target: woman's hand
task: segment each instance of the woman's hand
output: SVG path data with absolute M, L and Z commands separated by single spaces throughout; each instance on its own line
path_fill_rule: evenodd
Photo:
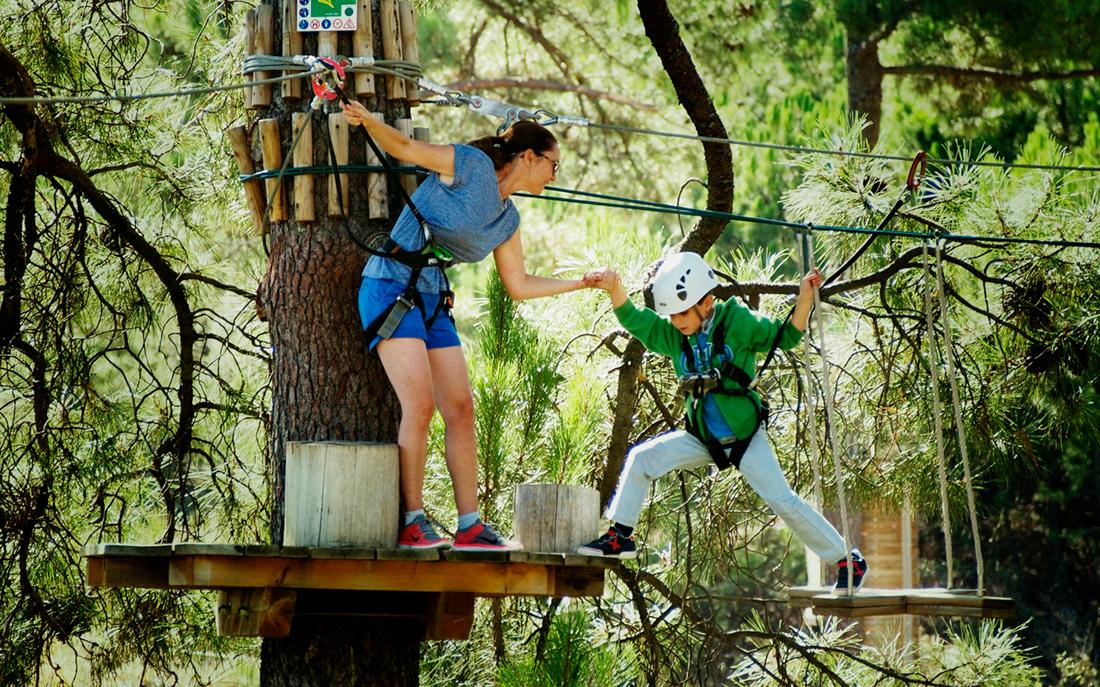
M 598 288 L 607 292 L 611 292 L 615 287 L 620 285 L 621 281 L 619 274 L 613 269 L 607 266 L 587 271 L 583 277 L 584 286 L 590 288 Z
M 357 101 L 340 102 L 343 110 L 345 117 L 352 128 L 364 124 L 368 117 L 374 119 L 366 107 Z

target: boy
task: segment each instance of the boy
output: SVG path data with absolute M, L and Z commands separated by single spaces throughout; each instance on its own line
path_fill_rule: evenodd
M 632 448 L 605 516 L 613 522 L 606 534 L 577 549 L 581 555 L 635 558 L 636 546 L 632 535 L 651 481 L 671 471 L 716 463 L 721 470 L 731 465 L 739 469 L 748 483 L 804 544 L 825 560 L 838 560 L 838 580 L 833 593 L 847 593 L 848 573 L 844 541 L 834 527 L 791 489 L 761 426 L 767 412 L 756 392 L 748 388 L 755 374 L 756 354 L 769 351 L 778 334 L 778 346 L 786 351 L 800 342 L 812 309 L 814 291 L 823 279 L 816 269 L 801 280 L 797 305 L 787 324 L 760 316 L 733 300 L 719 304 L 711 292 L 719 284 L 712 268 L 696 253 L 682 253 L 669 257 L 658 270 L 653 287 L 655 310 L 637 307 L 630 301 L 617 273 L 608 267 L 592 272 L 596 286 L 609 293 L 617 320 L 650 351 L 670 356 L 686 396 L 685 405 L 688 431 L 671 431 Z M 852 590 L 861 589 L 868 567 L 857 549 L 852 549 Z

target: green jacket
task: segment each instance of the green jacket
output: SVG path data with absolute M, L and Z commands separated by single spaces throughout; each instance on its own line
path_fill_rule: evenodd
M 669 320 L 647 308 L 639 308 L 628 300 L 614 311 L 619 322 L 649 350 L 672 358 L 674 369 L 678 377 L 719 366 L 725 360 L 720 360 L 710 345 L 720 327 L 725 329 L 725 344 L 731 362 L 745 372 L 750 380 L 756 377 L 756 355 L 769 351 L 782 321 L 760 316 L 736 301 L 719 302 L 710 321 L 706 339 L 710 357 L 703 370 L 688 370 L 681 343 L 685 337 Z M 736 435 L 743 438 L 754 430 L 756 419 L 756 405 L 760 400 L 755 391 L 750 391 L 751 397 L 716 394 L 715 398 L 721 415 Z M 786 350 L 792 348 L 801 341 L 803 333 L 787 321 L 779 340 L 779 348 Z M 693 348 L 699 345 L 700 336 L 696 334 L 685 338 Z M 691 411 L 691 397 L 685 399 L 685 412 Z M 700 427 L 706 427 L 700 418 L 695 418 Z M 698 402 L 697 408 L 700 413 L 703 404 Z

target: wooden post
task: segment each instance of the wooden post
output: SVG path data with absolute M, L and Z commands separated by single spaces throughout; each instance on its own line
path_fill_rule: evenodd
M 402 53 L 405 60 L 416 64 L 420 63 L 417 35 L 417 20 L 414 6 L 412 0 L 398 0 Z M 410 84 L 405 84 L 408 106 L 412 107 L 419 104 L 419 88 Z
M 359 22 L 352 38 L 353 48 L 353 55 L 359 57 L 374 57 L 374 39 L 371 6 L 370 0 L 359 0 L 358 5 Z M 374 96 L 375 84 L 373 74 L 366 72 L 355 73 L 355 92 L 358 98 Z
M 307 167 L 313 165 L 312 121 L 311 112 L 296 112 L 292 114 L 292 130 L 298 134 L 298 143 L 293 152 L 293 163 L 295 167 Z M 315 212 L 313 194 L 314 187 L 312 175 L 297 175 L 293 177 L 294 199 L 294 219 L 299 222 L 313 222 L 315 218 Z
M 401 173 L 401 183 L 407 193 L 411 196 L 416 189 L 418 184 L 418 176 L 414 174 Z M 415 138 L 414 133 L 415 133 L 412 119 L 402 118 L 396 120 L 395 127 L 405 135 L 410 138 Z M 403 161 L 402 164 L 408 164 Z
M 514 527 L 516 536 L 526 552 L 575 553 L 578 547 L 590 541 L 599 533 L 599 494 L 594 488 L 572 485 L 548 484 L 522 484 L 516 487 L 515 498 Z
M 385 60 L 402 60 L 403 56 L 401 44 L 400 22 L 398 8 L 396 0 L 381 0 L 380 6 L 383 54 Z M 406 92 L 403 79 L 389 75 L 386 79 L 387 97 L 392 100 L 402 100 L 406 98 Z
M 228 134 L 238 167 L 241 174 L 249 175 L 255 172 L 254 164 L 252 160 L 245 127 L 239 126 L 229 129 Z M 246 198 L 248 202 L 255 232 L 258 236 L 264 234 L 266 229 L 263 222 L 266 201 L 258 180 L 254 179 L 243 183 Z
M 284 637 L 289 634 L 295 609 L 297 592 L 293 590 L 274 588 L 240 588 L 220 591 L 216 609 L 217 633 L 221 636 Z
M 297 27 L 297 4 L 292 0 L 282 0 L 284 12 L 282 30 L 282 55 L 288 58 L 302 53 L 302 36 Z M 282 82 L 282 95 L 284 100 L 293 102 L 300 100 L 303 79 L 297 78 Z
M 266 4 L 261 4 L 256 7 L 255 54 L 261 55 L 269 55 L 273 53 L 274 39 L 274 6 Z M 258 108 L 270 106 L 272 101 L 272 84 L 261 84 L 253 88 L 253 105 Z M 272 77 L 274 72 L 263 71 L 255 73 L 260 80 Z
M 338 165 L 342 167 L 348 163 L 348 136 L 349 132 L 346 119 L 342 112 L 335 112 L 328 115 L 329 134 Z M 349 176 L 345 173 L 339 174 L 340 192 L 343 202 L 342 209 L 337 196 L 336 181 L 336 175 L 329 175 L 328 196 L 328 215 L 335 217 L 341 217 L 349 213 L 349 197 L 350 191 L 348 183 Z
M 256 36 L 256 11 L 250 8 L 245 15 L 245 52 L 246 56 L 251 56 L 255 54 Z M 243 88 L 244 92 L 245 109 L 256 109 L 254 98 L 256 87 Z M 255 80 L 254 74 L 247 74 L 244 79 L 249 83 Z
M 369 172 L 368 177 L 368 211 L 370 219 L 389 218 L 388 198 L 387 175 L 383 172 Z M 366 152 L 366 160 L 368 165 L 381 165 L 382 161 L 376 157 L 368 145 Z M 380 112 L 373 112 L 373 116 L 380 121 L 384 121 L 384 115 Z
M 911 583 L 915 576 L 916 538 L 912 521 L 905 522 L 898 509 L 892 506 L 881 505 L 865 507 L 860 530 L 863 555 L 874 562 L 874 569 L 869 580 L 876 588 L 891 589 L 905 589 L 907 580 Z M 862 621 L 865 641 L 876 646 L 885 647 L 893 644 L 899 636 L 912 632 L 912 620 L 901 615 L 867 618 Z M 905 561 L 912 567 L 907 571 L 902 568 Z M 903 522 L 910 532 L 902 532 Z M 909 551 L 903 550 L 903 544 L 907 544 Z
M 287 453 L 284 546 L 343 546 L 395 548 L 398 522 L 399 486 L 398 448 L 391 444 L 341 442 L 318 442 L 310 443 L 288 442 Z
M 282 166 L 281 144 L 278 120 L 273 118 L 259 120 L 258 124 L 261 138 L 261 145 L 264 169 L 277 172 Z M 288 217 L 286 200 L 281 179 L 273 178 L 266 179 L 267 201 L 271 207 L 268 218 L 272 221 L 285 221 Z
M 323 31 L 317 33 L 318 41 L 318 56 L 323 57 L 334 57 L 337 55 L 338 37 L 338 33 L 334 31 Z

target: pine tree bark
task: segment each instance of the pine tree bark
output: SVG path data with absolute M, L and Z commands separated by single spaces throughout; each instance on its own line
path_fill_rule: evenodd
M 877 142 L 880 131 L 883 80 L 884 72 L 878 56 L 878 40 L 853 35 L 850 30 L 847 40 L 846 72 L 848 89 L 848 111 L 853 114 L 861 114 L 867 118 L 868 125 L 863 134 L 869 148 L 873 148 Z
M 271 368 L 272 408 L 268 467 L 272 489 L 271 538 L 277 544 L 283 541 L 285 457 L 286 442 L 335 440 L 395 442 L 400 410 L 378 359 L 368 354 L 357 311 L 357 292 L 367 255 L 352 239 L 342 218 L 326 216 L 328 183 L 313 183 L 317 220 L 305 225 L 292 220 L 272 223 L 268 271 L 258 292 L 260 306 L 267 314 L 273 348 Z M 418 684 L 418 652 L 423 629 L 420 622 L 368 617 L 340 617 L 300 615 L 293 620 L 290 637 L 262 641 L 260 682 L 263 687 L 314 687 Z M 357 234 L 388 230 L 391 221 L 369 224 L 362 177 L 350 175 L 344 193 L 350 200 L 352 224 Z M 305 110 L 307 101 L 292 106 L 276 96 L 273 106 L 260 116 L 278 118 L 286 156 L 291 136 L 291 112 Z M 313 113 L 314 160 L 327 161 L 327 117 L 321 113 Z M 405 104 L 367 99 L 369 108 L 387 112 L 389 122 L 396 116 L 408 116 Z M 365 163 L 364 131 L 352 132 L 349 163 Z M 305 52 L 316 50 L 316 34 L 303 34 Z M 341 54 L 350 54 L 350 36 L 340 35 Z M 376 6 L 371 17 L 360 17 L 379 24 Z M 280 22 L 279 0 L 273 0 Z M 379 99 L 385 96 L 379 79 Z M 284 192 L 290 195 L 290 180 Z

